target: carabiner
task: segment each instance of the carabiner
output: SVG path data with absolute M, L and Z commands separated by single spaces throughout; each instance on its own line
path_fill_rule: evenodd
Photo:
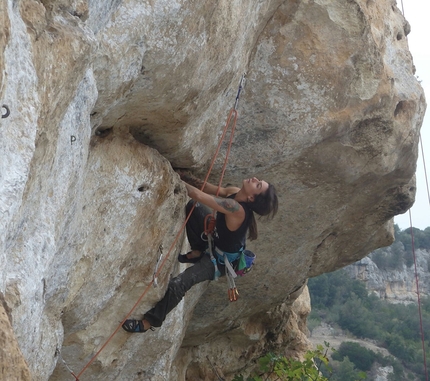
M 229 288 L 228 290 L 228 294 L 230 302 L 236 301 L 238 300 L 238 296 L 239 294 L 236 287 L 232 288 Z

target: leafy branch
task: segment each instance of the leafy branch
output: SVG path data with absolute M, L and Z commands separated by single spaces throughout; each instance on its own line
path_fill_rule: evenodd
M 332 372 L 327 354 L 329 349 L 333 350 L 328 342 L 324 342 L 325 346 L 319 344 L 316 349 L 307 351 L 302 362 L 301 361 L 269 353 L 259 359 L 259 373 L 251 375 L 245 379 L 242 374 L 236 376 L 233 381 L 317 381 L 329 381 L 329 379 L 321 373 L 322 368 L 331 375 Z M 363 378 L 361 374 L 360 378 Z

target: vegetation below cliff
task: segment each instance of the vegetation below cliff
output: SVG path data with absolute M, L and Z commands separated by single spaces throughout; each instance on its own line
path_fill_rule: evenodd
M 345 270 L 341 269 L 335 272 L 326 274 L 310 279 L 308 285 L 311 297 L 312 311 L 308 320 L 308 327 L 311 331 L 322 322 L 341 329 L 358 338 L 369 339 L 376 343 L 379 347 L 387 349 L 394 358 L 387 358 L 356 344 L 352 348 L 344 345 L 334 358 L 334 368 L 340 368 L 338 363 L 348 356 L 348 361 L 352 362 L 357 370 L 369 371 L 372 365 L 377 363 L 381 366 L 393 365 L 393 372 L 390 376 L 390 380 L 401 380 L 408 379 L 408 375 L 413 379 L 425 380 L 425 370 L 423 364 L 423 355 L 419 311 L 416 304 L 392 304 L 369 293 L 363 282 L 351 279 Z M 380 249 L 374 252 L 370 256 L 380 269 L 397 268 L 399 262 L 409 261 L 408 257 L 398 255 L 411 252 L 411 237 L 407 230 L 401 231 L 396 225 L 396 240 L 391 247 L 391 251 Z M 422 231 L 414 228 L 415 248 L 430 248 L 430 227 Z M 421 307 L 423 332 L 430 332 L 430 299 L 421 299 Z M 430 346 L 428 340 L 425 344 L 426 353 L 429 353 Z M 405 250 L 392 249 L 403 246 Z
M 394 225 L 395 235 L 395 242 L 387 248 L 381 248 L 372 252 L 369 256 L 381 270 L 391 270 L 400 269 L 404 264 L 408 267 L 413 266 L 413 257 L 412 242 L 414 249 L 419 249 L 430 250 L 430 226 L 423 230 L 416 228 L 412 228 L 413 234 L 413 240 L 412 240 L 411 229 L 407 229 L 401 230 L 398 225 Z

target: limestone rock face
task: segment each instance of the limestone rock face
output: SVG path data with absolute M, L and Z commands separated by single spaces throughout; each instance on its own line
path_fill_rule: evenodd
M 364 281 L 368 290 L 382 299 L 395 303 L 406 303 L 417 302 L 417 281 L 415 271 L 415 265 L 408 266 L 404 264 L 398 269 L 380 269 L 370 257 L 366 257 L 344 268 L 352 278 Z M 416 259 L 416 270 L 418 278 L 418 285 L 421 298 L 430 296 L 430 275 L 429 271 L 430 257 L 429 250 L 417 249 L 415 253 Z M 389 253 L 391 248 L 380 249 Z
M 0 119 L 0 292 L 10 315 L 17 342 L 34 381 L 74 380 L 61 358 L 80 380 L 153 380 L 216 379 L 216 365 L 227 380 L 266 350 L 274 347 L 298 358 L 307 347 L 305 319 L 310 308 L 305 279 L 347 265 L 392 241 L 392 217 L 408 209 L 414 200 L 414 177 L 418 137 L 426 105 L 423 92 L 416 78 L 406 35 L 411 29 L 393 0 L 235 1 L 135 0 L 3 0 L 0 4 L 0 103 L 9 106 L 10 117 Z M 241 298 L 235 304 L 227 301 L 226 280 L 196 286 L 170 315 L 161 329 L 142 335 L 128 335 L 120 330 L 103 346 L 128 313 L 137 318 L 162 297 L 170 277 L 185 269 L 175 261 L 177 253 L 188 248 L 182 231 L 186 190 L 171 167 L 186 167 L 203 177 L 214 152 L 229 110 L 234 105 L 239 80 L 246 71 L 246 82 L 239 104 L 239 118 L 224 182 L 239 184 L 243 178 L 258 176 L 277 185 L 281 208 L 274 221 L 259 224 L 260 239 L 248 245 L 258 256 L 252 273 L 237 281 Z M 158 288 L 150 286 L 159 256 L 163 264 L 158 275 Z M 217 183 L 223 162 L 218 158 L 210 179 Z

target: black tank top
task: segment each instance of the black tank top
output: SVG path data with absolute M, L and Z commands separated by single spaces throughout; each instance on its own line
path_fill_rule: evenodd
M 252 212 L 246 202 L 238 202 L 244 208 L 245 214 L 245 218 L 243 222 L 239 228 L 234 231 L 230 231 L 227 227 L 224 213 L 217 212 L 216 223 L 216 233 L 214 236 L 214 242 L 216 247 L 223 251 L 231 253 L 237 253 L 240 249 L 245 247 L 247 231 L 251 220 Z M 233 199 L 236 194 L 231 195 L 227 197 Z

